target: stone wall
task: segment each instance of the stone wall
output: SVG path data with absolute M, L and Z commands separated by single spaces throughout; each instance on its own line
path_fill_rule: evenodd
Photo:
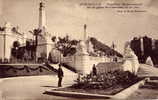
M 109 62 L 110 60 L 109 59 L 111 58 L 101 57 L 96 57 L 90 56 L 86 54 L 82 54 L 80 55 L 76 55 L 72 56 L 62 57 L 62 63 L 65 63 L 78 71 L 79 73 L 88 74 L 92 71 L 92 68 L 93 64 L 97 65 L 98 63 L 105 62 Z

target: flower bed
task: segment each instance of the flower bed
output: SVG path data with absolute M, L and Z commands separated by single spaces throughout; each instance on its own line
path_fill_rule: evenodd
M 141 79 L 129 72 L 125 72 L 117 70 L 118 71 L 114 71 L 106 73 L 102 73 L 95 76 L 91 75 L 89 75 L 83 76 L 77 79 L 75 84 L 69 87 L 65 88 L 56 89 L 56 91 L 64 91 L 71 92 L 88 93 L 94 94 L 109 95 L 114 95 L 119 92 L 132 85 L 141 80 Z

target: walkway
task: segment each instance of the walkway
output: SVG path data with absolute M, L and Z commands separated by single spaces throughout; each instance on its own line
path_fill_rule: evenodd
M 158 99 L 158 78 L 152 78 L 152 79 L 148 81 L 142 86 L 137 90 L 130 96 L 129 95 L 128 99 L 136 100 L 135 99 L 139 100 L 144 99 Z
M 158 77 L 158 68 L 148 65 L 144 64 L 140 64 L 140 67 L 138 71 L 138 76 L 141 77 Z

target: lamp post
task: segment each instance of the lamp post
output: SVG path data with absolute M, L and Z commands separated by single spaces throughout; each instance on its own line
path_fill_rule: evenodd
M 115 59 L 116 55 L 115 50 L 116 46 L 113 41 L 112 43 L 113 55 L 113 61 L 115 61 L 116 57 Z
M 144 43 L 142 42 L 144 42 L 142 37 L 140 38 L 141 48 L 141 56 L 145 55 L 144 54 Z
M 6 50 L 6 34 L 4 33 L 3 37 L 4 35 L 4 54 L 3 61 L 5 62 Z
M 86 41 L 87 37 L 87 31 L 86 33 L 87 29 L 87 25 L 85 23 L 84 26 L 84 43 Z
M 60 45 L 59 50 L 60 48 L 59 55 L 59 65 L 61 62 L 61 53 L 62 47 Z

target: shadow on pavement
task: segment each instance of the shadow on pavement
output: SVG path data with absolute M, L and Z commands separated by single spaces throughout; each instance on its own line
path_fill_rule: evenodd
M 43 87 L 48 87 L 55 88 L 59 88 L 56 86 L 40 86 Z

